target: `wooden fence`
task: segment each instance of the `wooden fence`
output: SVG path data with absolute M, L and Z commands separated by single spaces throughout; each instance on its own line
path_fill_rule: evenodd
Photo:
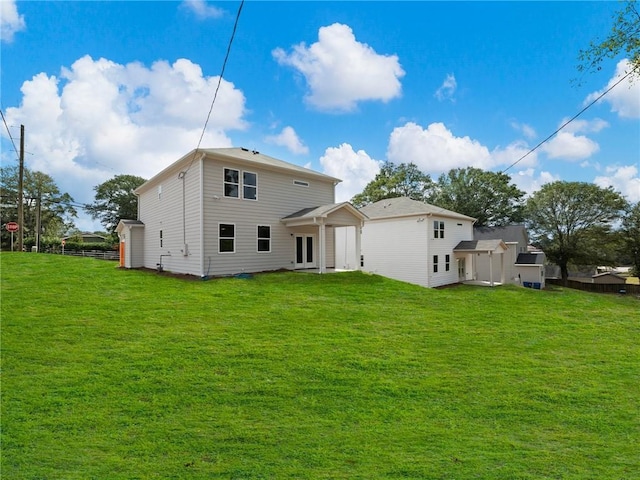
M 640 285 L 628 284 L 605 284 L 589 283 L 572 280 L 568 280 L 567 287 L 580 290 L 598 293 L 610 293 L 640 295 Z M 562 279 L 546 279 L 547 284 L 563 286 Z

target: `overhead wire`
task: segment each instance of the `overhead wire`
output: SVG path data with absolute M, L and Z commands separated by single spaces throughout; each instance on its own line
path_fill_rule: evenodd
M 191 167 L 199 149 L 205 134 L 218 94 L 224 74 L 230 54 L 231 48 L 237 29 L 241 12 L 244 4 L 244 0 L 241 0 L 236 16 L 233 28 L 227 47 L 226 53 L 223 62 L 217 85 L 214 94 L 201 134 L 196 147 L 191 161 L 188 167 L 181 174 L 184 176 Z
M 5 118 L 4 114 L 3 114 L 1 109 L 0 108 L 0 113 L 1 117 L 6 129 L 10 140 L 16 153 L 17 157 L 20 155 L 17 149 L 10 131 Z
M 504 173 L 524 159 L 548 141 L 587 110 L 601 99 L 619 84 L 640 68 L 640 66 L 636 66 L 628 72 L 615 83 L 598 96 L 570 119 L 563 123 L 560 127 L 517 160 L 500 172 Z

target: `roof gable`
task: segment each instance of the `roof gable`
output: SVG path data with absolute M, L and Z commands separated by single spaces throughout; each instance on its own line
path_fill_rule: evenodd
M 345 210 L 354 217 L 360 221 L 363 221 L 366 217 L 364 214 L 348 202 L 343 202 L 341 203 L 329 204 L 321 206 L 302 209 L 294 213 L 282 218 L 282 222 L 286 224 L 298 224 L 310 222 L 318 218 L 326 219 L 333 214 L 341 210 Z
M 361 212 L 371 219 L 376 219 L 411 216 L 422 215 L 429 215 L 445 217 L 476 222 L 474 218 L 435 206 L 427 203 L 414 200 L 407 197 L 395 197 L 397 198 L 384 199 L 360 208 Z
M 502 240 L 498 239 L 492 239 L 490 240 L 474 240 L 460 241 L 453 251 L 462 252 L 505 252 L 508 248 Z
M 234 163 L 244 165 L 248 168 L 261 168 L 294 174 L 336 184 L 342 181 L 340 179 L 297 165 L 265 155 L 253 150 L 234 147 L 232 148 L 200 149 L 191 151 L 165 168 L 142 185 L 133 191 L 137 194 L 142 193 L 172 175 L 187 171 L 194 162 L 203 158 L 217 161 Z

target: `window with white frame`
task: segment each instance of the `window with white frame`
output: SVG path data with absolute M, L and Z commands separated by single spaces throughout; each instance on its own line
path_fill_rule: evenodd
M 434 228 L 434 238 L 444 238 L 444 233 L 445 225 L 443 221 L 435 221 L 433 222 Z
M 239 170 L 224 168 L 224 196 L 226 197 L 239 198 Z
M 270 244 L 271 246 L 271 235 L 270 226 L 264 225 L 257 225 L 257 251 L 267 253 L 271 251 Z
M 235 224 L 225 224 L 219 223 L 219 253 L 235 253 Z
M 257 174 L 252 172 L 247 172 L 236 169 L 228 168 L 224 168 L 224 197 L 239 198 L 242 191 L 242 198 L 249 200 L 257 200 L 258 192 Z
M 434 255 L 433 258 L 433 273 L 438 273 L 438 255 Z
M 445 256 L 445 271 L 450 271 L 450 255 L 448 254 L 446 255 Z
M 243 198 L 251 200 L 257 200 L 257 174 L 249 172 L 243 172 Z

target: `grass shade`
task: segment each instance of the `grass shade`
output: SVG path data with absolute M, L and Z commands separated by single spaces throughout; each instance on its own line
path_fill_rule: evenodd
M 407 479 L 572 479 L 635 478 L 639 471 L 639 300 L 630 296 L 598 295 L 556 287 L 541 291 L 507 286 L 495 288 L 463 286 L 434 290 L 357 272 L 324 275 L 282 272 L 239 278 L 187 281 L 153 273 L 118 269 L 113 262 L 30 253 L 1 253 L 2 477 L 15 479 L 280 478 Z

